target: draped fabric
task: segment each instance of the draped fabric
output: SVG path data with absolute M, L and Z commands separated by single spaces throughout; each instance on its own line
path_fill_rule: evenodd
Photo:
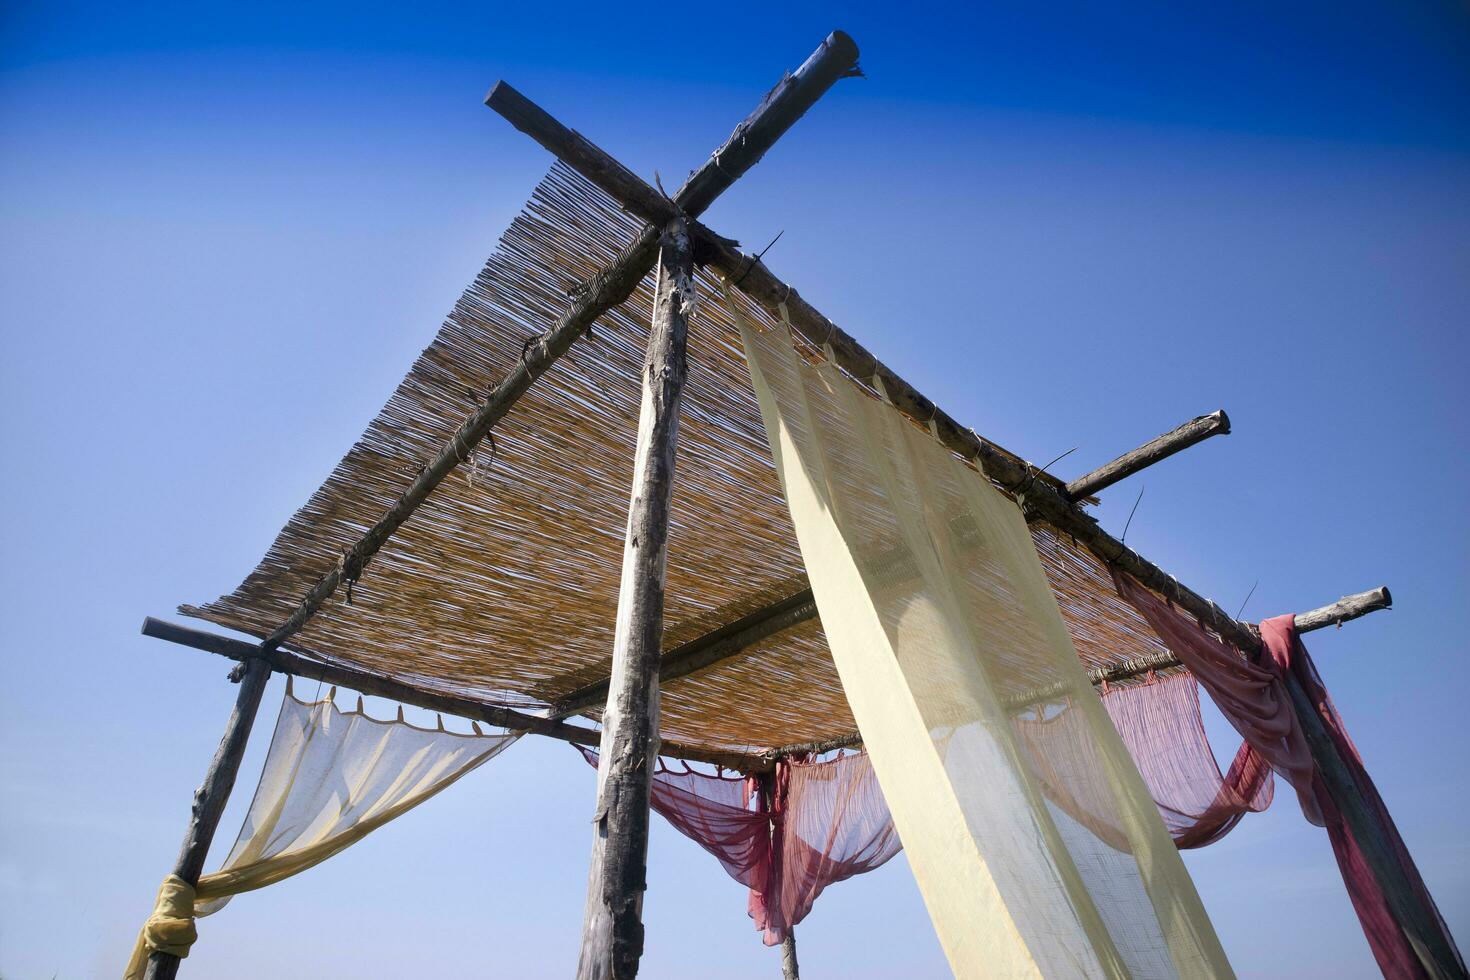
M 1296 632 L 1294 615 L 1285 615 L 1261 622 L 1260 631 L 1269 662 L 1279 674 L 1295 677 L 1342 761 L 1357 797 L 1382 835 L 1375 839 L 1361 839 L 1334 802 L 1319 771 L 1314 778 L 1313 790 L 1352 903 L 1382 972 L 1388 978 L 1437 978 L 1466 977 L 1466 969 L 1461 954 L 1340 718 L 1308 652 Z M 1408 883 L 1409 895 L 1391 896 L 1371 869 L 1370 856 L 1375 850 Z M 1397 904 L 1402 914 L 1393 913 Z
M 1227 773 L 1222 774 L 1207 738 L 1201 717 L 1197 683 L 1184 673 L 1134 686 L 1104 689 L 1102 703 L 1142 777 L 1174 843 L 1180 849 L 1199 848 L 1215 842 L 1229 832 L 1247 812 L 1259 812 L 1269 807 L 1273 794 L 1270 765 L 1247 743 L 1242 743 Z M 1042 710 L 1016 720 L 1016 728 L 1037 759 L 1085 762 L 1085 758 L 1056 749 L 1053 744 L 1077 740 L 1082 717 L 1078 712 L 1062 712 L 1052 717 Z M 1128 842 L 1106 822 L 1104 804 L 1078 798 L 1066 788 L 1092 785 L 1074 773 L 1056 774 L 1039 772 L 1047 798 L 1112 845 L 1126 850 Z
M 749 888 L 748 910 L 767 945 L 778 945 L 806 915 L 827 885 L 876 869 L 897 853 L 901 846 L 866 755 L 860 752 L 817 763 L 796 757 L 778 760 L 773 773 L 752 776 L 696 771 L 686 764 L 660 759 L 652 780 L 651 804 L 669 823 L 716 858 L 732 878 Z M 591 765 L 597 766 L 597 750 L 577 747 Z
M 902 847 L 868 756 L 860 751 L 820 763 L 792 757 L 778 761 L 770 786 L 773 790 L 771 848 L 771 876 L 764 889 L 751 891 L 751 913 L 767 945 L 777 945 L 812 909 L 814 901 L 827 885 L 876 869 L 894 856 Z
M 1258 754 L 1295 789 L 1305 818 L 1319 827 L 1325 823 L 1313 786 L 1316 770 L 1306 739 L 1281 678 L 1271 664 L 1261 664 L 1244 658 L 1239 650 L 1203 628 L 1194 618 L 1184 613 L 1116 568 L 1112 572 L 1119 594 L 1140 613 L 1163 642 L 1209 694 L 1224 716 Z
M 1273 799 L 1272 769 L 1247 741 L 1241 743 L 1227 771 L 1222 774 L 1203 727 L 1197 682 L 1190 674 L 1182 673 L 1160 679 L 1154 678 L 1142 685 L 1104 690 L 1102 701 L 1146 784 L 1177 847 L 1185 849 L 1204 847 L 1217 841 L 1235 827 L 1247 812 L 1264 812 Z
M 379 721 L 365 715 L 360 697 L 355 711 L 342 712 L 333 702 L 333 696 L 310 704 L 295 698 L 290 680 L 258 787 L 237 840 L 220 870 L 203 876 L 191 893 L 194 917 L 212 914 L 224 906 L 231 896 L 281 881 L 326 860 L 431 797 L 505 749 L 519 737 L 519 733 L 473 734 L 460 734 L 444 730 L 441 717 L 438 729 L 424 729 L 406 723 L 400 706 L 397 721 Z M 125 977 L 141 976 L 150 948 L 162 948 L 149 937 L 179 917 L 179 907 L 188 908 L 178 886 L 189 886 L 172 875 L 142 936 Z
M 942 945 L 957 976 L 1207 977 L 1232 975 L 1223 951 L 1147 788 L 1081 667 L 1018 506 L 890 406 L 870 396 L 826 360 L 814 367 L 797 353 L 788 328 L 762 334 L 745 322 L 741 332 L 763 418 L 835 665 Z M 1038 713 L 1051 720 L 1074 714 L 1041 745 L 1020 737 L 1015 722 Z M 1093 826 L 1076 819 L 1048 796 L 1048 787 L 1087 804 Z M 1050 692 L 1038 709 L 1036 691 Z
M 1326 828 L 1348 892 L 1380 969 L 1389 978 L 1465 977 L 1464 961 L 1356 750 L 1296 630 L 1294 616 L 1281 616 L 1259 624 L 1266 657 L 1250 660 L 1163 599 L 1115 569 L 1114 577 L 1120 594 L 1133 605 L 1212 697 L 1222 712 L 1255 752 L 1294 787 L 1307 820 Z M 1346 769 L 1354 793 L 1373 823 L 1382 829 L 1382 839 L 1360 840 L 1336 805 L 1315 763 L 1284 680 L 1288 674 L 1296 679 Z M 1408 881 L 1410 895 L 1389 895 L 1369 863 L 1372 853 Z M 1419 923 L 1412 933 L 1408 923 Z

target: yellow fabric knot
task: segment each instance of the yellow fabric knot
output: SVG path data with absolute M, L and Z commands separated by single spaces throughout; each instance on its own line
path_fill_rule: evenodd
M 142 980 L 151 953 L 155 951 L 167 953 L 181 958 L 186 957 L 197 936 L 194 918 L 196 889 L 178 876 L 171 874 L 162 882 L 154 908 L 140 932 L 123 980 Z

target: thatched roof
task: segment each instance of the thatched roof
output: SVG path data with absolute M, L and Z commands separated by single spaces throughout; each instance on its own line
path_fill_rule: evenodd
M 653 291 L 650 279 L 536 383 L 494 431 L 494 458 L 486 445 L 439 487 L 373 559 L 350 594 L 341 589 L 286 647 L 381 674 L 428 691 L 461 694 L 518 708 L 542 708 L 608 675 L 639 402 L 639 377 Z M 399 495 L 577 289 L 642 228 L 603 193 L 557 164 L 386 406 L 313 497 L 287 524 L 255 571 L 231 595 L 183 612 L 263 638 L 288 618 L 303 596 Z M 680 430 L 668 570 L 665 648 L 694 639 L 806 588 L 803 568 L 727 302 L 741 302 L 745 317 L 768 324 L 765 312 L 705 280 L 703 306 L 689 333 L 689 380 Z M 662 736 L 710 748 L 765 748 L 840 736 L 855 729 L 820 628 L 814 620 L 782 632 L 715 666 L 664 685 Z M 1089 668 L 1104 668 L 1162 651 L 1161 645 L 1133 609 L 1117 598 L 1106 570 L 1089 552 L 1042 524 L 1032 528 L 1081 658 Z

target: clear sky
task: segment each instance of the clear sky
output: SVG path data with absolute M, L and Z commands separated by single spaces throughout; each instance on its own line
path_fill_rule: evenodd
M 1077 4 L 911 7 L 354 4 L 9 2 L 0 9 L 0 631 L 0 974 L 8 980 L 115 976 L 178 846 L 190 800 L 235 697 L 222 660 L 139 637 L 140 620 L 233 588 L 376 412 L 547 167 L 549 157 L 480 104 L 502 76 L 643 173 L 677 184 L 781 76 L 837 26 L 856 37 L 869 78 L 842 83 L 709 213 L 714 227 L 756 245 L 784 230 L 772 267 L 960 419 L 1038 462 L 1079 446 L 1056 470 L 1071 477 L 1192 416 L 1225 407 L 1235 429 L 1107 493 L 1100 518 L 1116 532 L 1145 484 L 1127 541 L 1223 605 L 1256 620 L 1388 583 L 1396 608 L 1309 640 L 1330 688 L 1451 926 L 1470 942 L 1466 600 L 1470 587 L 1465 323 L 1470 312 L 1470 13 L 1462 3 Z M 323 866 L 206 919 L 186 974 L 197 977 L 566 976 L 574 963 L 590 838 L 593 774 L 564 746 L 527 739 L 446 794 Z M 1275 807 L 1186 861 L 1239 973 L 1255 977 L 1375 976 L 1323 833 L 1306 825 L 1284 792 Z M 656 822 L 651 847 L 646 977 L 776 976 L 780 957 L 757 942 L 740 888 L 695 846 Z M 832 887 L 797 933 L 809 976 L 945 976 L 946 968 L 906 866 Z M 214 857 L 232 840 L 274 722 L 275 682 Z M 1236 744 L 1216 719 L 1217 754 L 1228 759 Z

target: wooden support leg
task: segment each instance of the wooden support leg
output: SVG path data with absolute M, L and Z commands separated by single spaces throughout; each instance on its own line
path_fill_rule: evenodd
M 1409 938 L 1428 977 L 1440 980 L 1465 977 L 1453 949 L 1447 946 L 1437 915 L 1421 902 L 1416 888 L 1405 874 L 1394 852 L 1389 833 L 1379 819 L 1378 811 L 1366 804 L 1306 691 L 1295 677 L 1287 672 L 1285 685 L 1328 793 L 1344 817 L 1372 873 L 1383 889 L 1392 915 Z
M 659 685 L 658 670 L 662 641 L 667 544 L 679 411 L 686 374 L 687 323 L 693 300 L 691 248 L 685 220 L 676 217 L 662 235 L 652 327 L 644 367 L 643 390 L 609 688 L 601 733 L 594 840 L 578 972 L 580 980 L 635 977 L 644 942 L 641 915 L 645 879 L 651 779 L 658 752 Z
M 243 675 L 235 704 L 219 747 L 194 798 L 191 817 L 173 873 L 191 885 L 197 885 L 213 838 L 233 786 L 271 670 L 264 658 L 252 657 L 243 663 Z M 145 976 L 146 980 L 172 980 L 177 974 L 181 959 L 170 954 L 154 952 L 150 957 Z
M 799 969 L 797 959 L 796 944 L 793 927 L 788 929 L 788 933 L 782 944 L 782 964 L 784 980 L 799 980 Z

